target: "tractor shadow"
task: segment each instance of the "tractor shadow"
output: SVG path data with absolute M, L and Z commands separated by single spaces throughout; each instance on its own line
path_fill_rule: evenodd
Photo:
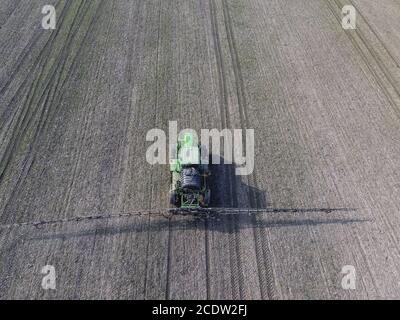
M 179 232 L 181 237 L 187 232 L 194 232 L 203 231 L 233 234 L 240 232 L 240 230 L 257 228 L 266 229 L 271 229 L 293 227 L 303 228 L 306 227 L 314 227 L 332 225 L 343 226 L 361 223 L 367 223 L 373 221 L 370 219 L 362 218 L 355 216 L 344 216 L 357 209 L 345 208 L 330 209 L 324 208 L 305 208 L 300 210 L 296 209 L 285 208 L 279 209 L 276 208 L 272 211 L 268 211 L 260 214 L 236 213 L 211 216 L 175 216 L 171 218 L 158 217 L 148 218 L 142 217 L 134 219 L 122 219 L 105 221 L 104 223 L 98 222 L 94 222 L 79 224 L 75 224 L 57 228 L 57 231 L 47 229 L 46 227 L 34 230 L 27 237 L 27 241 L 48 241 L 59 239 L 66 241 L 84 237 L 106 237 L 121 236 L 124 234 L 134 234 L 136 238 L 141 234 L 146 234 L 149 232 L 159 234 L 166 232 Z M 291 230 L 296 233 L 296 228 Z
M 243 180 L 247 178 L 236 174 L 237 165 L 233 164 L 226 164 L 223 157 L 218 156 L 219 164 L 213 164 L 210 157 L 210 165 L 211 175 L 208 182 L 211 190 L 211 200 L 210 207 L 217 208 L 244 208 L 261 209 L 267 207 L 266 192 L 253 186 L 248 185 Z

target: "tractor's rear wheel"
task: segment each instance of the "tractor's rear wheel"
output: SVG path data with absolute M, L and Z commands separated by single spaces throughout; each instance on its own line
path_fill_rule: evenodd
M 204 195 L 203 203 L 203 207 L 209 207 L 211 199 L 211 190 L 206 190 L 205 194 Z
M 178 196 L 176 192 L 177 191 L 171 190 L 170 193 L 170 204 L 174 206 L 178 206 L 179 204 Z

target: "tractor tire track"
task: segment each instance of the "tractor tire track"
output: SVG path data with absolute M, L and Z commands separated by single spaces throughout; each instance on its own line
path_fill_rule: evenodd
M 400 117 L 400 90 L 398 85 L 383 61 L 381 60 L 380 55 L 369 43 L 363 31 L 359 27 L 353 32 L 346 32 L 344 29 L 346 35 L 352 44 L 354 48 L 358 51 L 370 73 L 372 74 L 379 87 L 390 103 L 397 115 Z M 357 13 L 367 25 L 369 32 L 373 34 L 395 65 L 399 65 L 384 43 L 376 33 L 352 1 L 349 2 L 357 9 Z M 340 24 L 341 21 L 341 16 L 337 14 L 343 6 L 340 2 L 340 0 L 334 0 L 334 5 L 331 1 L 326 1 L 327 6 Z M 359 40 L 365 49 L 362 48 L 357 40 Z
M 363 58 L 364 63 L 366 65 L 384 93 L 391 105 L 395 110 L 400 119 L 400 90 L 393 77 L 386 67 L 385 63 L 380 59 L 379 55 L 373 47 L 369 44 L 360 28 L 357 28 L 355 34 L 351 33 L 345 32 L 354 47 Z M 386 214 L 382 210 L 382 214 L 379 215 L 381 221 L 390 231 L 388 234 L 398 255 L 400 255 L 400 241 L 398 237 L 396 229 L 392 224 Z M 386 51 L 392 58 L 394 63 L 398 63 L 390 53 L 386 46 L 369 24 L 365 18 L 361 14 L 360 10 L 355 6 L 359 15 L 360 15 L 368 27 L 370 32 L 373 33 Z M 340 17 L 336 13 L 335 7 L 329 1 L 327 3 L 333 16 L 340 21 Z M 371 57 L 375 64 L 382 72 L 385 77 L 384 79 L 376 72 L 371 62 Z M 366 55 L 364 50 L 359 46 L 356 39 L 357 37 L 359 38 L 369 53 L 370 57 Z M 396 94 L 395 98 L 391 92 L 390 93 L 386 87 L 385 80 L 392 86 Z M 334 0 L 337 9 L 341 10 L 342 6 L 340 0 Z M 353 2 L 350 3 L 354 6 Z
M 44 67 L 42 62 L 47 60 L 51 51 L 50 46 L 54 45 L 53 44 L 53 40 L 58 36 L 58 31 L 56 31 L 53 38 L 50 38 L 42 49 L 35 62 L 33 71 L 29 72 L 27 76 L 12 98 L 3 112 L 0 120 L 2 125 L 0 126 L 4 128 L 2 135 L 6 135 L 7 131 L 10 131 L 10 127 L 13 125 L 14 119 L 18 115 L 17 123 L 13 126 L 20 127 L 21 117 L 23 118 L 29 108 L 27 108 L 31 102 L 23 103 L 13 114 L 10 120 L 7 120 L 6 113 L 12 106 L 16 104 L 16 100 L 18 96 L 24 95 L 22 91 L 25 87 L 30 87 L 27 97 L 29 102 L 29 95 L 35 92 L 38 82 L 41 76 L 41 71 Z M 28 86 L 28 81 L 32 74 L 36 74 L 37 72 L 38 76 L 34 77 L 32 86 Z M 63 9 L 60 16 L 61 24 L 64 18 L 64 14 L 68 11 L 69 7 Z M 8 126 L 4 126 L 6 122 L 8 122 Z M 18 131 L 18 129 L 13 129 L 13 131 Z M 33 99 L 31 97 L 30 101 Z
M 63 209 L 64 215 L 68 215 L 69 208 L 70 204 L 71 194 L 73 188 L 76 180 L 78 170 L 80 166 L 83 149 L 84 142 L 87 137 L 87 133 L 90 121 L 88 120 L 94 112 L 96 107 L 96 103 L 93 103 L 93 106 L 85 114 L 83 122 L 83 129 L 79 131 L 80 141 L 77 145 L 78 149 L 75 155 L 74 166 L 72 172 L 71 179 L 65 196 Z M 96 64 L 94 69 L 96 70 L 95 74 L 93 78 L 98 81 L 101 67 L 105 60 L 99 59 Z M 112 18 L 108 22 L 105 44 L 107 44 L 103 48 L 103 50 L 106 50 L 109 39 L 110 27 L 112 23 Z M 82 105 L 86 105 L 89 100 L 89 92 L 87 91 L 84 97 Z M 105 9 L 104 8 L 105 0 L 101 1 L 98 13 Z
M 211 251 L 212 253 L 211 244 L 211 235 L 210 225 L 207 219 L 204 222 L 204 242 L 205 254 L 205 266 L 206 288 L 206 300 L 212 299 L 212 295 L 211 290 L 212 286 L 211 277 L 211 264 L 212 266 L 211 258 Z M 203 29 L 202 31 L 205 36 L 207 44 L 207 53 L 213 52 L 210 49 L 210 44 L 209 31 L 208 26 L 211 26 L 213 24 L 211 16 L 211 12 L 210 3 L 202 2 L 200 4 L 201 17 L 205 19 L 206 22 L 203 25 Z M 201 115 L 201 128 L 206 128 L 207 124 L 204 118 L 204 113 L 202 108 Z M 212 27 L 210 32 L 214 33 L 213 32 Z M 211 36 L 213 39 L 215 37 Z
M 49 39 L 40 51 L 39 55 L 35 59 L 33 72 L 29 72 L 27 76 L 6 108 L 2 115 L 1 120 L 4 121 L 5 117 L 4 115 L 5 111 L 15 103 L 15 98 L 21 94 L 24 87 L 29 87 L 27 82 L 31 75 L 37 72 L 38 76 L 34 78 L 33 82 L 37 82 L 41 72 L 37 70 L 43 70 L 43 61 L 47 60 L 51 51 L 51 47 L 53 46 L 54 40 L 59 35 L 60 29 L 56 30 L 51 37 Z M 62 24 L 66 14 L 70 8 L 71 4 L 64 7 L 59 17 Z M 36 84 L 30 87 L 30 93 L 36 88 Z M 10 78 L 10 82 L 14 77 L 16 73 Z M 0 126 L 4 127 L 4 122 L 2 122 Z M 14 118 L 16 113 L 14 113 L 13 118 Z M 31 47 L 29 51 L 32 49 Z M 3 91 L 1 95 L 4 93 Z M 32 46 L 33 48 L 33 43 Z
M 53 41 L 49 41 L 43 49 L 43 54 L 38 57 L 35 69 L 38 70 L 38 76 L 31 87 L 27 96 L 27 102 L 20 108 L 22 109 L 19 115 L 10 140 L 0 160 L 0 183 L 4 177 L 5 171 L 13 156 L 14 152 L 27 128 L 33 120 L 33 116 L 39 107 L 38 105 L 32 108 L 33 101 L 39 86 L 39 82 L 44 82 L 46 89 L 50 83 L 50 79 L 54 74 L 56 68 L 53 68 L 53 72 L 46 78 L 42 81 L 42 70 L 45 68 L 46 62 L 50 54 Z M 61 17 L 61 19 L 64 19 L 66 12 L 69 8 L 69 6 Z M 45 88 L 41 95 L 42 98 L 46 90 Z M 10 106 L 14 103 L 13 99 L 10 104 Z M 47 55 L 44 54 L 47 50 Z M 12 118 L 10 125 L 13 121 Z M 23 89 L 23 86 L 19 87 Z M 18 94 L 14 96 L 17 97 Z
M 76 25 L 78 29 L 83 19 L 90 7 L 88 6 L 86 10 L 82 10 L 80 21 L 78 23 L 79 13 L 74 19 L 70 31 L 64 44 L 64 47 L 57 63 L 58 68 L 54 68 L 49 80 L 48 79 L 47 84 L 37 103 L 38 106 L 43 106 L 39 117 L 37 125 L 33 130 L 34 131 L 32 141 L 28 147 L 29 151 L 26 156 L 35 159 L 34 151 L 35 147 L 38 143 L 38 139 L 43 133 L 43 129 L 47 122 L 51 106 L 54 106 L 54 99 L 58 92 L 62 91 L 63 86 L 59 87 L 60 79 L 64 73 L 67 59 L 69 55 L 70 49 L 74 39 L 72 35 L 76 33 L 73 29 Z M 34 117 L 31 117 L 22 130 L 23 135 L 31 125 Z M 12 194 L 6 205 L 5 210 L 7 210 L 8 204 L 12 203 L 13 199 Z M 14 195 L 18 190 L 19 184 L 17 184 L 13 192 Z M 79 46 L 82 47 L 83 43 L 82 41 Z M 79 7 L 78 11 L 83 8 Z
M 22 111 L 18 117 L 16 126 L 13 131 L 5 151 L 0 160 L 0 183 L 2 179 L 3 179 L 11 161 L 15 156 L 14 152 L 19 145 L 22 140 L 27 129 L 32 123 L 34 120 L 34 116 L 35 110 L 39 108 L 39 104 L 33 111 L 31 106 L 32 106 L 36 90 L 37 91 L 42 77 L 40 72 L 38 71 L 39 76 L 35 79 L 34 83 L 31 87 L 27 97 L 24 105 L 23 103 Z M 46 61 L 46 56 L 42 56 L 39 60 L 36 68 L 39 70 L 44 68 L 43 61 Z M 42 92 L 41 97 L 46 94 L 46 89 Z M 47 88 L 50 83 L 45 81 Z
M 256 255 L 258 271 L 259 281 L 261 288 L 261 295 L 262 299 L 273 299 L 275 295 L 274 291 L 274 281 L 271 261 L 270 258 L 272 255 L 269 249 L 269 236 L 263 227 L 259 226 L 257 228 L 253 228 L 253 232 L 255 241 Z M 247 103 L 245 95 L 245 90 L 238 52 L 234 34 L 232 21 L 228 5 L 226 0 L 222 0 L 224 18 L 232 62 L 233 69 L 236 81 L 237 97 L 240 117 L 240 121 L 243 132 L 251 127 L 247 111 Z M 251 206 L 253 207 L 260 208 L 262 204 L 252 189 L 248 189 L 248 194 Z M 258 185 L 255 178 L 256 174 L 256 170 L 254 170 L 253 174 L 248 177 L 249 183 L 258 189 Z M 253 217 L 255 224 L 258 225 L 258 221 L 256 217 Z M 263 270 L 262 265 L 265 269 Z
M 102 8 L 101 4 L 104 2 L 100 2 L 94 13 L 92 18 L 78 46 L 78 49 L 75 55 L 72 59 L 71 64 L 67 70 L 67 63 L 68 59 L 71 55 L 71 45 L 75 39 L 71 39 L 69 43 L 68 48 L 64 51 L 66 52 L 62 59 L 62 66 L 58 74 L 58 78 L 55 86 L 54 85 L 54 89 L 51 102 L 47 102 L 50 105 L 56 106 L 51 110 L 54 110 L 52 116 L 48 115 L 43 123 L 48 123 L 52 120 L 58 109 L 60 101 L 64 98 L 64 91 L 66 84 L 69 79 L 69 75 L 72 74 L 73 70 L 77 68 L 78 60 L 88 37 L 93 31 L 93 27 L 96 21 L 96 17 L 99 13 Z M 88 7 L 84 13 L 80 22 L 77 26 L 81 26 L 91 8 L 92 7 Z M 46 126 L 43 124 L 38 132 L 38 136 L 44 135 Z M 64 74 L 65 77 L 61 83 L 59 82 Z M 75 33 L 73 31 L 70 35 Z
M 55 79 L 57 69 L 52 76 L 53 80 L 49 83 L 54 83 L 53 98 L 51 102 L 47 101 L 49 106 L 54 105 L 54 100 L 55 96 L 61 99 L 62 95 L 59 95 L 62 91 L 70 73 L 70 70 L 67 70 L 66 76 L 61 86 L 59 88 L 60 80 L 64 73 L 68 57 L 70 56 L 72 44 L 75 39 L 78 38 L 78 31 L 83 25 L 83 20 L 90 9 L 91 9 L 94 2 L 82 2 L 77 11 L 77 15 L 75 16 L 65 42 L 60 59 L 56 65 L 60 66 L 57 79 Z M 94 23 L 97 12 L 98 13 L 102 3 L 96 8 L 94 15 L 88 24 L 88 27 L 78 46 L 77 54 L 72 59 L 72 65 L 74 65 L 85 42 L 85 40 Z M 55 253 L 59 251 L 59 244 L 56 242 L 49 244 L 47 250 L 48 260 L 50 261 L 55 254 Z M 46 125 L 47 115 L 42 127 L 38 130 L 37 135 L 42 131 L 44 125 Z M 33 144 L 35 145 L 37 141 L 34 139 Z M 78 273 L 81 268 L 77 268 Z M 97 237 L 97 230 L 96 233 L 94 237 Z M 76 285 L 79 287 L 79 281 Z M 58 102 L 55 106 L 58 107 Z M 85 4 L 89 3 L 89 5 Z
M 152 127 L 156 128 L 158 125 L 158 110 L 160 102 L 160 85 L 159 81 L 160 69 L 160 62 L 161 54 L 160 56 L 161 44 L 161 25 L 163 9 L 162 0 L 159 0 L 157 4 L 158 8 L 157 15 L 157 29 L 155 65 L 155 100 L 153 114 L 154 112 L 153 123 Z M 150 259 L 149 257 L 151 237 L 150 227 L 153 219 L 149 216 L 146 221 L 147 229 L 145 255 L 144 281 L 143 298 L 146 299 L 148 292 L 148 274 Z M 154 185 L 153 181 L 162 181 L 162 174 L 158 167 L 157 171 L 151 169 L 147 194 L 149 194 L 148 207 L 151 211 L 153 207 L 154 195 Z M 169 285 L 170 267 L 167 261 L 166 287 L 165 294 L 168 300 L 170 290 Z M 172 251 L 171 243 L 172 232 L 171 228 L 168 228 L 168 256 L 167 260 L 168 260 Z
M 36 33 L 29 41 L 23 50 L 21 54 L 12 69 L 12 71 L 7 80 L 0 89 L 0 96 L 4 95 L 10 85 L 12 81 L 15 77 L 21 70 L 24 65 L 24 63 L 30 55 L 35 45 L 44 34 L 44 30 L 40 28 L 40 32 Z M 43 55 L 48 45 L 52 43 L 59 33 L 61 28 L 59 28 L 54 32 L 53 32 L 37 56 L 34 64 L 32 65 L 36 66 L 38 62 L 43 60 L 42 54 Z M 65 15 L 65 14 L 71 6 L 71 2 L 66 1 L 64 5 L 61 10 L 58 20 L 59 24 L 62 25 Z M 24 80 L 19 88 L 24 86 L 25 82 Z M 30 75 L 30 72 L 27 72 L 27 79 Z M 55 9 L 59 12 L 59 6 Z M 61 1 L 57 4 L 60 6 Z
M 221 117 L 221 127 L 222 129 L 231 127 L 228 109 L 228 98 L 226 74 L 221 48 L 221 43 L 216 10 L 215 0 L 209 0 L 212 33 L 214 42 L 215 54 L 219 79 L 218 83 L 219 83 L 220 100 L 219 104 Z M 231 217 L 229 223 L 231 231 L 229 236 L 231 243 L 229 247 L 230 249 L 231 279 L 234 296 L 236 293 L 239 295 L 233 298 L 243 299 L 244 293 L 243 289 L 244 287 L 243 269 L 240 257 L 240 247 L 238 236 L 237 221 L 236 217 Z M 230 197 L 230 207 L 237 207 L 237 198 L 236 193 L 237 191 L 236 182 L 234 178 L 233 165 L 232 168 L 224 169 L 225 180 L 228 181 Z

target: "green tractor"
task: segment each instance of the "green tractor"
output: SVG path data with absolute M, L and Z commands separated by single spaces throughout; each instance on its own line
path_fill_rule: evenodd
M 182 138 L 178 139 L 177 145 L 173 149 L 173 158 L 170 162 L 171 181 L 170 198 L 171 205 L 179 208 L 190 209 L 207 208 L 210 203 L 211 192 L 207 184 L 207 179 L 210 174 L 208 163 L 208 155 L 202 154 L 202 151 L 207 153 L 200 145 L 195 143 L 192 134 L 186 132 Z M 207 161 L 203 161 L 201 160 L 207 157 Z

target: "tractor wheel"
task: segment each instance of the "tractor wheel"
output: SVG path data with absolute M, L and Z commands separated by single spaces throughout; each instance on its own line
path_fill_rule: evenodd
M 204 195 L 204 207 L 208 207 L 210 205 L 211 197 L 211 190 L 206 190 L 205 194 Z
M 172 190 L 170 192 L 170 204 L 174 206 L 178 206 L 178 196 L 176 192 Z

